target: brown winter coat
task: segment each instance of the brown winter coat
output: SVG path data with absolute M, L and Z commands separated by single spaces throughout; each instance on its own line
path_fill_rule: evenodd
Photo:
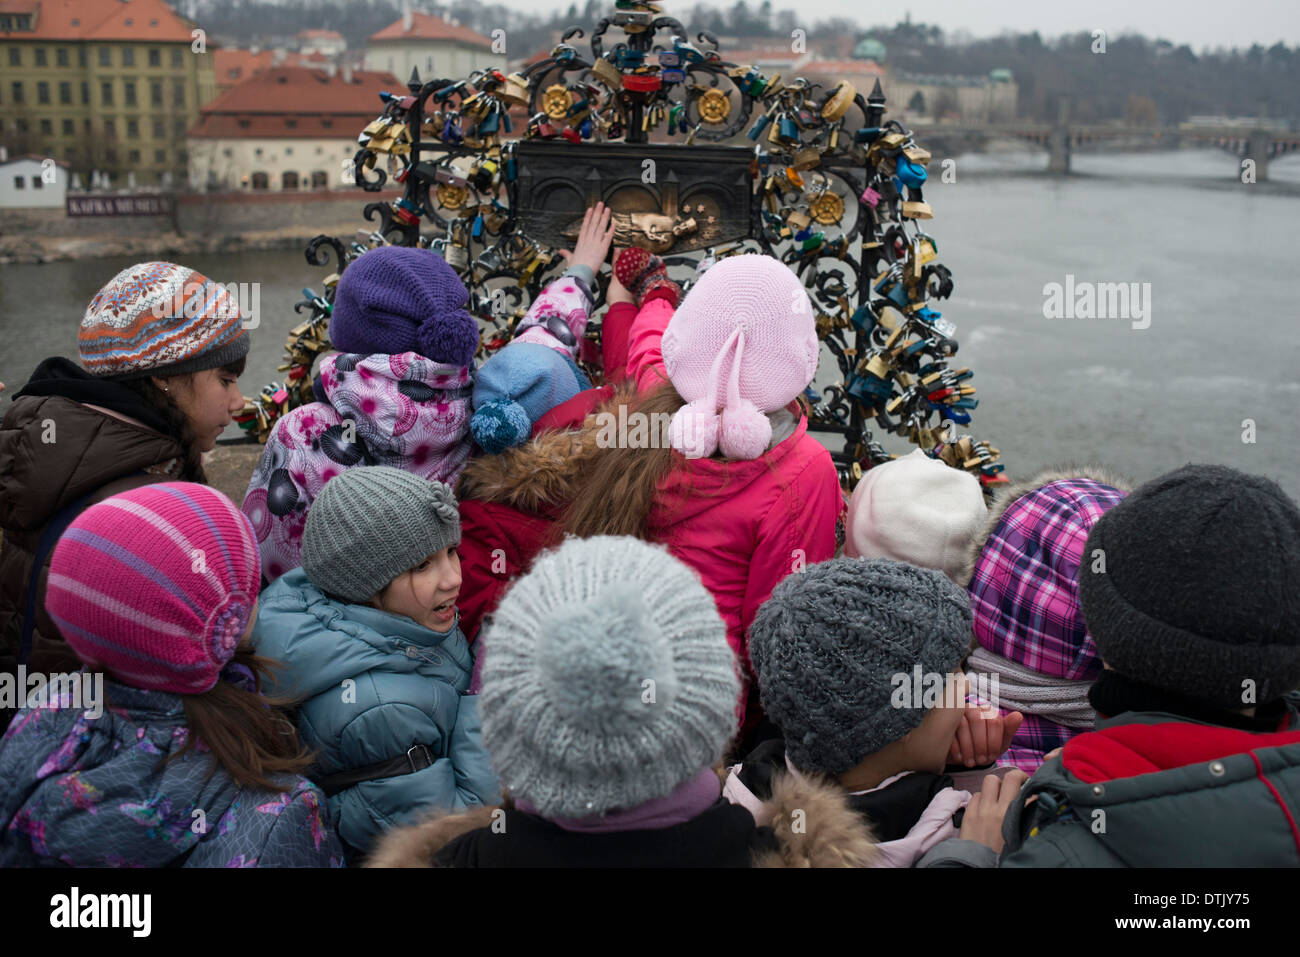
M 872 867 L 877 855 L 874 836 L 862 817 L 850 809 L 843 790 L 810 777 L 802 779 L 783 774 L 774 781 L 772 796 L 766 803 L 776 848 L 753 855 L 752 866 L 768 868 L 849 867 Z M 433 867 L 434 854 L 460 836 L 493 825 L 498 808 L 486 807 L 454 814 L 436 812 L 421 823 L 389 831 L 377 844 L 365 867 Z
M 174 479 L 181 467 L 182 449 L 178 441 L 133 422 L 59 395 L 20 396 L 13 401 L 0 426 L 0 530 L 4 539 L 0 551 L 0 672 L 15 673 L 28 585 L 37 546 L 47 523 L 66 505 L 89 493 L 88 505 L 138 486 Z M 29 666 L 32 671 L 51 672 L 74 670 L 80 666 L 44 610 L 45 578 L 49 571 L 46 564 L 37 598 L 37 617 Z M 7 725 L 10 714 L 0 714 L 0 727 Z

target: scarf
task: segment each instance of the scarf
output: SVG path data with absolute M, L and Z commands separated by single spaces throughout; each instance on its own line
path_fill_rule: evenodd
M 1090 681 L 1069 681 L 1042 674 L 981 647 L 977 646 L 967 659 L 967 671 L 997 676 L 998 707 L 1006 711 L 1017 711 L 1038 716 L 1070 728 L 1092 729 L 1097 715 L 1089 701 Z

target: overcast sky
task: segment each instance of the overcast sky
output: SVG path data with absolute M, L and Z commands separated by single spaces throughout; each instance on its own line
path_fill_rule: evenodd
M 1191 45 L 1197 52 L 1208 47 L 1247 47 L 1256 42 L 1267 47 L 1280 40 L 1290 46 L 1300 45 L 1300 3 L 1295 0 L 1172 0 L 979 0 L 927 0 L 923 2 L 870 3 L 858 0 L 771 0 L 774 10 L 794 8 L 812 21 L 837 16 L 852 18 L 865 26 L 900 21 L 909 10 L 913 20 L 937 24 L 947 32 L 965 30 L 980 38 L 1010 30 L 1017 32 L 1038 31 L 1046 37 L 1104 28 L 1110 36 L 1129 31 Z M 679 15 L 694 5 L 694 0 L 665 0 L 661 5 L 666 14 Z M 572 0 L 530 0 L 530 8 L 566 10 Z M 703 0 L 712 5 L 729 7 L 735 0 Z M 752 7 L 762 0 L 748 0 Z

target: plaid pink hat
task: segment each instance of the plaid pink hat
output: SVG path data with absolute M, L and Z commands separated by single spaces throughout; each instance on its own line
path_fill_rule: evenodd
M 245 633 L 256 603 L 260 581 L 260 558 L 250 522 L 223 493 L 193 482 L 151 484 L 107 499 L 82 512 L 57 543 L 50 564 L 45 607 L 69 645 L 89 668 L 104 670 L 117 681 L 135 688 L 197 695 L 212 689 Z
M 676 391 L 689 403 L 675 414 L 668 429 L 671 446 L 690 458 L 708 457 L 720 448 L 728 458 L 755 459 L 762 455 L 771 439 L 771 426 L 764 413 L 779 411 L 796 398 L 815 377 L 820 348 L 812 305 L 803 284 L 788 267 L 769 255 L 746 254 L 723 259 L 709 269 L 689 291 L 667 325 L 661 341 L 665 369 Z
M 1079 572 L 1086 560 L 1085 545 L 1090 529 L 1103 514 L 1126 496 L 1126 491 L 1086 476 L 1063 478 L 1050 473 L 1029 484 L 1028 490 L 1008 489 L 991 515 L 991 531 L 980 547 L 968 587 L 973 615 L 973 632 L 978 646 L 1042 674 L 1071 681 L 1093 680 L 1102 669 L 1094 641 L 1088 633 L 1079 602 Z

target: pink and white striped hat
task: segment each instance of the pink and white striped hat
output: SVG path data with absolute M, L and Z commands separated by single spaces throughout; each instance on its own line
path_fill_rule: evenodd
M 135 688 L 197 695 L 212 688 L 246 632 L 255 607 L 260 581 L 260 557 L 250 522 L 224 494 L 207 486 L 191 483 L 161 483 L 142 487 L 107 499 L 82 512 L 59 540 L 50 563 L 45 607 L 68 644 L 89 668 L 105 670 L 113 679 Z

